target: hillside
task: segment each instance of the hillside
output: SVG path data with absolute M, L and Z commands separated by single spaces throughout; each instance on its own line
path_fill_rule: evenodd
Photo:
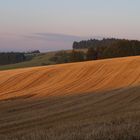
M 72 137 L 71 133 L 75 133 L 76 138 L 88 134 L 90 138 L 93 138 L 91 134 L 95 128 L 99 134 L 102 126 L 106 127 L 102 130 L 103 135 L 107 133 L 104 129 L 111 130 L 115 133 L 123 133 L 129 124 L 130 122 L 130 129 L 126 130 L 131 132 L 131 129 L 135 128 L 139 130 L 136 126 L 139 122 L 140 112 L 139 114 L 140 100 L 140 56 L 135 57 L 131 57 L 84 62 L 78 63 L 65 64 L 30 68 L 13 70 L 1 71 L 0 74 L 0 123 L 1 121 L 0 130 L 0 135 L 14 136 L 18 132 L 19 135 L 32 132 L 32 131 L 44 129 L 49 132 L 48 136 L 52 139 L 56 136 L 65 137 L 63 132 L 66 131 L 66 136 Z M 136 131 L 136 135 L 133 129 L 132 132 L 134 136 L 140 134 Z M 50 135 L 54 130 L 56 134 Z M 80 136 L 76 134 L 79 132 Z M 111 123 L 115 121 L 117 123 Z M 118 125 L 117 129 L 115 125 Z M 117 135 L 121 137 L 121 134 Z
M 72 53 L 72 50 L 59 50 L 61 51 L 57 51 L 42 53 L 36 54 L 32 54 L 31 59 L 27 60 L 26 61 L 12 64 L 4 65 L 0 65 L 0 70 L 7 70 L 21 68 L 35 67 L 38 66 L 46 66 L 55 64 L 68 63 L 64 61 L 69 58 L 67 57 L 71 54 L 69 53 Z M 87 49 L 79 49 L 75 51 L 78 52 L 80 52 L 78 51 L 85 53 L 87 52 Z M 55 60 L 56 56 L 61 58 L 57 59 L 59 60 Z M 25 54 L 29 57 L 30 57 L 30 54 Z M 70 59 L 69 61 L 71 61 Z
M 41 97 L 72 94 L 82 93 L 86 93 L 98 91 L 104 91 L 122 88 L 127 87 L 136 86 L 140 84 L 140 57 L 132 57 L 128 58 L 123 58 L 111 60 L 93 61 L 77 63 L 66 64 L 49 66 L 47 67 L 39 67 L 24 69 L 9 71 L 0 72 L 0 80 L 1 78 L 0 85 L 0 98 L 3 99 L 18 97 L 28 95 L 33 95 L 33 97 Z
M 48 60 L 53 56 L 55 56 L 53 55 L 57 52 L 49 52 L 47 53 L 42 53 L 35 56 L 30 60 L 29 61 L 21 62 L 19 63 L 6 65 L 0 66 L 0 70 L 4 70 L 13 69 L 21 68 L 32 67 L 45 65 L 54 64 Z
M 60 53 L 61 56 L 61 53 L 65 53 L 67 55 L 71 52 L 73 51 L 71 50 L 61 50 L 59 51 L 55 51 L 43 53 L 35 54 L 31 54 L 33 55 L 32 58 L 32 59 L 24 61 L 25 62 L 21 62 L 13 64 L 4 65 L 0 65 L 0 70 L 7 70 L 11 69 L 24 68 L 32 67 L 41 66 L 53 65 L 54 64 L 60 63 L 60 62 L 55 61 L 57 60 L 53 61 L 51 59 L 55 57 L 56 54 Z M 85 49 L 79 49 L 80 51 L 84 52 L 88 51 Z M 65 58 L 66 57 L 62 56 L 63 59 L 65 59 Z M 64 63 L 66 62 L 62 62 L 65 60 L 63 60 L 61 63 Z M 26 54 L 27 56 L 30 54 Z

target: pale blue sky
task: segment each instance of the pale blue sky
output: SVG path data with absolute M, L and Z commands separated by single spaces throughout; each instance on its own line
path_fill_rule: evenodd
M 53 50 L 60 49 L 67 49 L 71 48 L 73 40 L 77 40 L 91 38 L 95 36 L 108 37 L 113 37 L 135 39 L 140 39 L 140 0 L 0 0 L 0 51 L 7 50 L 21 50 L 39 49 L 43 51 Z

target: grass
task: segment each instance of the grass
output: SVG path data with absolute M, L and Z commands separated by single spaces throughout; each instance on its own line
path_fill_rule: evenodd
M 13 64 L 8 65 L 0 66 L 0 70 L 6 70 L 13 69 L 22 68 L 31 67 L 40 66 L 53 64 L 49 59 L 53 56 L 55 56 L 53 55 L 57 52 L 50 52 L 46 53 L 42 53 L 32 58 L 34 59 L 27 61 L 19 63 Z
M 40 66 L 51 65 L 56 64 L 55 62 L 51 61 L 50 62 L 50 58 L 51 58 L 59 51 L 55 51 L 53 52 L 41 53 L 33 57 L 33 59 L 31 59 L 31 60 L 19 63 L 6 65 L 0 66 L 0 70 L 7 70 L 21 68 L 33 67 Z M 88 50 L 84 49 L 80 49 L 76 51 L 81 51 L 85 52 Z M 64 50 L 67 52 L 71 52 L 71 50 Z

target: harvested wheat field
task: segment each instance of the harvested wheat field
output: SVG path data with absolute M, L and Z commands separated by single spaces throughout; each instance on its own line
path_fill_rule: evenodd
M 63 140 L 68 139 L 72 140 L 77 139 L 107 139 L 110 137 L 115 139 L 124 138 L 128 139 L 135 138 L 140 138 L 140 89 L 140 56 L 135 57 L 131 57 L 84 62 L 49 66 L 45 67 L 40 67 L 2 71 L 0 73 L 0 138 L 5 140 L 10 139 L 20 139 L 33 140 L 31 139 L 43 140 L 50 139 L 55 140 Z

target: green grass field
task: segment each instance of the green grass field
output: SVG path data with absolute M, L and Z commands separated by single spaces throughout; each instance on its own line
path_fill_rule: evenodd
M 19 63 L 7 65 L 0 66 L 0 70 L 6 70 L 20 68 L 32 67 L 39 66 L 44 66 L 45 65 L 56 64 L 49 60 L 49 59 L 54 56 L 56 52 L 49 52 L 47 53 L 42 53 L 37 55 L 32 58 L 34 59 L 31 59 L 31 60 Z
M 21 68 L 34 67 L 39 66 L 43 66 L 57 64 L 57 62 L 52 61 L 49 59 L 53 57 L 54 55 L 55 57 L 55 54 L 60 51 L 54 51 L 55 52 L 50 52 L 42 53 L 38 54 L 31 59 L 31 60 L 19 63 L 7 65 L 4 65 L 0 66 L 0 70 L 7 70 Z M 86 49 L 79 49 L 76 51 L 80 51 L 85 52 L 88 50 Z M 71 51 L 71 50 L 64 50 L 66 53 L 72 52 Z M 59 50 L 61 51 L 59 52 L 63 51 L 63 50 Z

